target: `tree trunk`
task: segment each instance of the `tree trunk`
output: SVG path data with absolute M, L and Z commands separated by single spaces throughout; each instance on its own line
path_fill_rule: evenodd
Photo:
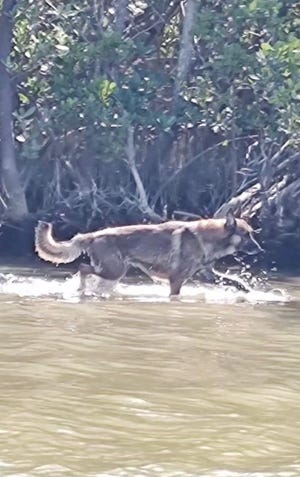
M 15 220 L 23 219 L 28 214 L 28 210 L 24 191 L 21 184 L 16 162 L 13 127 L 13 113 L 12 96 L 13 92 L 12 87 L 11 80 L 7 64 L 11 50 L 12 44 L 13 18 L 13 9 L 18 4 L 17 0 L 3 0 L 0 16 L 0 152 L 2 175 L 2 184 L 7 200 L 7 207 L 6 214 L 8 218 Z
M 187 0 L 185 4 L 185 8 L 182 33 L 178 58 L 177 73 L 175 81 L 174 90 L 174 109 L 176 107 L 183 83 L 186 81 L 188 75 L 192 54 L 193 48 L 193 44 L 192 31 L 196 16 L 197 10 L 197 0 Z

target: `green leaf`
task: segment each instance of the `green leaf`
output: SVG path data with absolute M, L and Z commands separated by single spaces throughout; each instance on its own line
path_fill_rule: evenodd
M 101 100 L 105 106 L 109 106 L 110 99 L 117 87 L 116 83 L 110 81 L 106 79 L 104 79 L 104 80 L 100 82 L 100 88 L 99 95 Z
M 268 55 L 272 50 L 273 52 L 273 47 L 269 44 L 271 43 L 263 42 L 265 43 L 262 43 L 260 47 L 262 51 L 265 55 Z
M 254 0 L 250 2 L 249 7 L 248 6 L 249 12 L 251 12 L 252 13 L 256 11 L 258 7 L 258 0 Z
M 30 100 L 29 99 L 25 94 L 21 93 L 19 93 L 19 99 L 21 103 L 25 104 L 29 104 Z

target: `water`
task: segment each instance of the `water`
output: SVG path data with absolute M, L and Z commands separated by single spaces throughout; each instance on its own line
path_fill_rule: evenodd
M 0 280 L 0 379 L 1 387 L 0 410 L 0 477 L 101 477 L 105 476 L 126 477 L 300 477 L 300 471 L 300 281 L 287 279 L 273 285 L 283 292 L 256 290 L 247 294 L 228 289 L 184 286 L 182 299 L 169 301 L 165 287 L 148 284 L 121 284 L 108 300 L 90 296 L 80 302 L 77 292 L 78 278 L 44 278 L 29 272 L 26 276 L 5 273 Z

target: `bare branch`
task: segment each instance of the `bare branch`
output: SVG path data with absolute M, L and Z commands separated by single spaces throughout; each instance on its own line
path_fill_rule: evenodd
M 166 187 L 168 185 L 184 170 L 192 164 L 204 156 L 208 154 L 208 153 L 217 149 L 224 144 L 224 140 L 219 142 L 195 155 L 180 168 L 174 171 L 159 188 L 153 200 L 153 204 L 156 204 L 160 197 L 162 192 Z M 247 139 L 257 138 L 259 135 L 249 135 L 245 136 L 235 137 L 234 141 L 239 141 Z M 231 143 L 234 139 L 228 139 L 226 142 Z
M 182 217 L 191 219 L 195 220 L 202 219 L 200 218 L 202 217 L 197 214 L 192 213 L 184 211 L 178 210 L 174 210 L 173 212 L 173 216 L 175 216 L 177 215 Z
M 149 206 L 147 195 L 141 178 L 136 166 L 135 157 L 134 134 L 134 127 L 129 125 L 128 131 L 127 152 L 128 164 L 135 182 L 137 188 L 139 207 L 143 213 L 147 215 L 152 221 L 157 222 L 161 222 L 162 218 Z

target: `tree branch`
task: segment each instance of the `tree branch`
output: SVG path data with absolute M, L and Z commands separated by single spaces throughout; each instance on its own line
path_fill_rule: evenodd
M 176 106 L 181 90 L 183 84 L 187 78 L 192 55 L 193 45 L 192 31 L 196 15 L 197 9 L 197 0 L 187 0 L 184 15 L 182 36 L 181 37 L 180 47 L 178 59 L 177 74 L 174 87 L 174 108 Z
M 2 9 L 0 13 L 0 150 L 2 174 L 2 185 L 8 200 L 7 214 L 13 219 L 18 219 L 22 218 L 28 214 L 26 199 L 24 191 L 22 187 L 16 161 L 13 125 L 13 104 L 12 99 L 13 93 L 12 86 L 12 82 L 7 64 L 12 46 L 13 22 L 13 10 L 17 4 L 17 0 L 3 0 Z
M 224 140 L 223 140 L 215 144 L 202 151 L 194 156 L 181 167 L 181 168 L 174 171 L 159 188 L 153 199 L 153 204 L 155 204 L 159 199 L 162 192 L 165 188 L 168 185 L 185 169 L 208 153 L 216 149 L 224 144 Z M 249 135 L 245 136 L 235 137 L 234 141 L 239 141 L 247 139 L 257 138 L 259 135 Z M 228 139 L 226 142 L 231 143 L 234 139 Z
M 147 215 L 152 221 L 156 222 L 160 222 L 163 220 L 161 216 L 156 213 L 149 205 L 147 195 L 141 178 L 136 166 L 135 157 L 134 134 L 134 127 L 129 125 L 128 131 L 127 152 L 128 164 L 135 182 L 138 194 L 139 207 L 143 213 Z

